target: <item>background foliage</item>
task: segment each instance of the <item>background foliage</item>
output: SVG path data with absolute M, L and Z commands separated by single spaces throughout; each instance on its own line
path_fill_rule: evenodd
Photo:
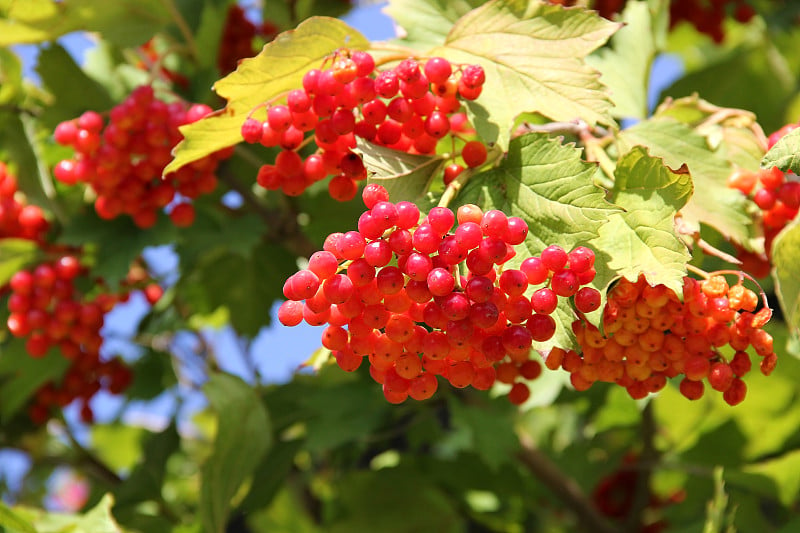
M 352 7 L 342 0 L 268 1 L 256 13 L 270 27 L 253 38 L 253 56 L 228 75 L 216 66 L 230 0 L 68 1 L 0 2 L 0 155 L 14 172 L 27 201 L 46 210 L 56 245 L 79 246 L 92 273 L 114 287 L 143 256 L 150 274 L 167 290 L 155 304 L 123 317 L 131 329 L 120 338 L 106 328 L 104 354 L 123 354 L 133 369 L 134 380 L 120 400 L 96 397 L 97 420 L 82 425 L 74 405 L 43 426 L 32 424 L 25 409 L 41 384 L 64 375 L 67 362 L 54 352 L 39 360 L 27 356 L 23 342 L 0 329 L 0 462 L 26 464 L 21 485 L 1 477 L 0 525 L 11 531 L 193 531 L 391 532 L 430 531 L 794 531 L 800 527 L 800 425 L 798 325 L 800 230 L 795 219 L 772 242 L 773 275 L 761 281 L 777 314 L 769 326 L 780 361 L 772 376 L 748 375 L 748 399 L 732 408 L 716 393 L 689 403 L 672 383 L 657 395 L 634 402 L 622 388 L 598 383 L 586 392 L 574 391 L 565 372 L 547 372 L 531 384 L 531 399 L 518 409 L 500 394 L 442 387 L 432 400 L 389 405 L 365 368 L 347 375 L 332 365 L 325 349 L 309 354 L 305 369 L 283 383 L 268 378 L 264 368 L 289 357 L 292 344 L 256 342 L 269 326 L 285 280 L 334 232 L 353 229 L 362 209 L 358 201 L 336 203 L 320 182 L 294 198 L 256 186 L 258 167 L 274 158 L 276 150 L 241 143 L 242 118 L 256 106 L 300 84 L 303 74 L 343 44 L 390 60 L 391 46 L 377 45 L 337 18 Z M 727 17 L 721 44 L 686 23 L 670 28 L 667 0 L 630 1 L 613 22 L 584 9 L 517 0 L 493 1 L 395 0 L 385 10 L 404 31 L 389 44 L 484 67 L 487 79 L 483 95 L 465 106 L 481 140 L 493 144 L 497 165 L 472 177 L 450 205 L 474 203 L 525 218 L 532 228 L 523 253 L 536 254 L 549 244 L 589 244 L 598 251 L 597 287 L 604 290 L 622 276 L 679 289 L 688 268 L 729 268 L 721 259 L 701 253 L 698 239 L 729 254 L 764 251 L 764 236 L 753 222 L 754 203 L 725 184 L 734 168 L 800 170 L 800 135 L 790 133 L 764 158 L 763 135 L 800 118 L 797 8 L 790 2 L 754 2 L 759 15 L 745 25 Z M 176 228 L 162 212 L 153 228 L 142 229 L 126 217 L 103 221 L 91 206 L 90 195 L 52 179 L 52 168 L 69 153 L 52 140 L 55 126 L 88 110 L 108 111 L 138 85 L 151 82 L 164 92 L 223 111 L 185 127 L 168 172 L 228 146 L 236 151 L 219 169 L 219 188 L 195 201 L 196 223 Z M 392 195 L 428 207 L 439 202 L 444 156 L 399 155 L 384 147 L 359 145 L 365 163 Z M 30 240 L 0 240 L 0 286 L 45 253 Z M 654 64 L 679 60 L 683 71 L 652 104 Z M 80 63 L 58 41 L 73 31 L 90 31 L 95 45 Z M 24 75 L 17 44 L 37 44 L 36 82 Z M 572 345 L 571 317 L 561 312 L 553 344 Z M 175 268 L 161 268 L 152 248 L 169 244 Z M 141 405 L 166 405 L 145 421 L 131 419 L 131 411 Z M 159 56 L 145 65 L 144 43 L 155 43 Z M 8 293 L 0 291 L 0 316 L 5 324 Z M 611 132 L 603 141 L 586 134 L 589 127 Z

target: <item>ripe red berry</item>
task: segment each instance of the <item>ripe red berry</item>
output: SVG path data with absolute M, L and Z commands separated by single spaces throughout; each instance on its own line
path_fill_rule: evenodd
M 174 206 L 170 212 L 169 216 L 175 226 L 180 227 L 189 227 L 194 223 L 195 217 L 195 210 L 192 204 L 188 203 L 181 203 Z
M 462 149 L 461 155 L 468 167 L 473 168 L 481 166 L 486 161 L 487 155 L 487 149 L 485 145 L 479 141 L 468 141 Z

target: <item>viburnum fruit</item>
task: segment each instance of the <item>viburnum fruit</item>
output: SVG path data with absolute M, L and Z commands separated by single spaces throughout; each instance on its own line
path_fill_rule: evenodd
M 761 359 L 760 368 L 765 375 L 771 373 L 777 361 L 772 344 L 772 337 L 762 329 L 771 316 L 769 307 L 758 308 L 758 298 L 754 292 L 744 287 L 741 276 L 736 285 L 730 286 L 722 275 L 712 275 L 700 281 L 686 276 L 683 281 L 683 301 L 664 285 L 650 286 L 642 275 L 635 283 L 623 278 L 608 292 L 608 300 L 603 312 L 603 332 L 581 316 L 572 324 L 581 350 L 566 350 L 557 347 L 551 350 L 545 361 L 549 369 L 562 368 L 571 374 L 571 382 L 576 389 L 585 390 L 597 381 L 616 383 L 624 387 L 633 398 L 641 398 L 662 389 L 669 378 L 683 377 L 680 386 L 681 393 L 692 401 L 704 395 L 704 382 L 723 394 L 724 401 L 732 405 L 740 403 L 746 395 L 746 385 L 742 378 L 750 371 L 751 363 L 746 351 L 751 346 Z M 728 357 L 720 349 L 730 347 L 735 355 Z
M 81 401 L 83 420 L 91 421 L 91 409 L 87 403 L 101 389 L 114 393 L 122 392 L 131 382 L 131 372 L 121 360 L 101 358 L 100 350 L 103 341 L 100 332 L 106 314 L 119 302 L 127 299 L 127 289 L 119 294 L 101 293 L 94 297 L 88 297 L 79 290 L 76 282 L 87 274 L 76 255 L 62 255 L 53 261 L 42 263 L 29 270 L 20 270 L 11 277 L 9 284 L 11 291 L 8 301 L 9 316 L 5 324 L 12 336 L 25 339 L 26 352 L 33 358 L 45 357 L 52 348 L 70 361 L 70 366 L 60 383 L 48 382 L 39 389 L 28 412 L 35 423 L 45 423 L 53 407 L 63 407 L 76 400 Z
M 42 242 L 49 228 L 49 224 L 42 211 L 38 206 L 28 205 L 18 193 L 16 177 L 10 173 L 5 163 L 0 162 L 0 239 L 7 238 L 19 238 Z
M 279 190 L 291 196 L 302 194 L 309 186 L 330 176 L 329 193 L 335 200 L 346 201 L 352 199 L 358 191 L 358 182 L 367 178 L 367 171 L 360 155 L 355 152 L 357 139 L 409 153 L 434 154 L 438 140 L 457 133 L 464 134 L 466 115 L 460 111 L 462 101 L 474 99 L 480 94 L 485 78 L 483 68 L 478 65 L 451 64 L 447 59 L 439 57 L 423 59 L 407 58 L 389 70 L 377 70 L 372 56 L 366 51 L 340 49 L 320 66 L 305 73 L 301 86 L 253 109 L 240 128 L 244 142 L 279 149 L 274 162 L 261 166 L 256 181 L 267 190 Z M 313 141 L 317 150 L 310 151 L 305 147 Z
M 483 391 L 498 381 L 511 385 L 510 401 L 522 404 L 531 394 L 523 381 L 537 378 L 542 370 L 537 356 L 532 356 L 533 343 L 551 340 L 557 327 L 552 314 L 560 298 L 565 299 L 594 278 L 593 253 L 582 247 L 579 272 L 565 261 L 548 267 L 539 256 L 526 258 L 517 269 L 507 264 L 527 235 L 527 224 L 521 219 L 493 209 L 485 213 L 476 205 L 461 206 L 456 213 L 444 207 L 433 208 L 422 220 L 417 206 L 408 202 L 391 203 L 384 188 L 370 183 L 361 195 L 368 210 L 360 217 L 358 231 L 331 234 L 325 241 L 324 250 L 311 255 L 308 268 L 291 275 L 284 285 L 285 301 L 277 314 L 283 325 L 294 326 L 304 320 L 311 325 L 329 324 L 321 338 L 342 370 L 355 371 L 365 359 L 369 363 L 371 376 L 382 385 L 387 400 L 396 404 L 408 398 L 426 399 L 435 392 L 440 377 L 459 389 L 470 385 Z M 549 291 L 547 297 L 533 301 L 527 295 L 531 286 L 541 286 L 534 294 Z M 558 247 L 548 247 L 551 253 L 569 255 Z M 587 287 L 579 290 L 597 291 Z
M 54 170 L 55 177 L 64 184 L 87 183 L 96 194 L 95 208 L 100 218 L 111 219 L 127 213 L 140 228 L 149 228 L 155 224 L 158 212 L 171 204 L 180 204 L 214 191 L 217 185 L 215 173 L 219 161 L 230 156 L 231 149 L 219 151 L 162 177 L 163 170 L 172 158 L 171 151 L 182 138 L 179 126 L 197 121 L 212 110 L 206 105 L 188 105 L 179 101 L 168 103 L 156 97 L 152 87 L 144 85 L 137 88 L 125 100 L 110 111 L 107 124 L 104 117 L 91 110 L 75 119 L 61 123 L 55 128 L 54 137 L 59 144 L 72 147 L 75 151 L 75 158 L 59 161 Z M 188 208 L 179 208 L 180 216 L 172 217 L 179 225 L 189 223 Z
M 785 173 L 776 167 L 752 172 L 744 169 L 736 169 L 729 177 L 727 183 L 729 187 L 739 190 L 753 201 L 760 210 L 760 215 L 756 221 L 763 228 L 765 253 L 761 256 L 737 246 L 737 255 L 743 264 L 743 268 L 757 278 L 763 278 L 769 274 L 772 243 L 777 235 L 790 221 L 794 220 L 800 210 L 800 178 L 792 172 Z

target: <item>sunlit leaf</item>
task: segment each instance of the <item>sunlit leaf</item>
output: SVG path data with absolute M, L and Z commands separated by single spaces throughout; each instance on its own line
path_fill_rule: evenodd
M 32 523 L 37 533 L 59 533 L 63 532 L 78 533 L 120 533 L 124 531 L 117 522 L 111 512 L 115 500 L 110 494 L 106 494 L 97 505 L 83 514 L 72 514 L 60 512 L 48 512 L 44 510 L 25 507 L 14 508 L 18 516 Z
M 457 63 L 479 64 L 485 69 L 486 81 L 481 96 L 476 100 L 467 104 L 468 111 L 480 137 L 487 142 L 496 142 L 505 148 L 508 144 L 512 125 L 516 116 L 524 112 L 537 112 L 553 120 L 568 120 L 582 119 L 591 124 L 600 123 L 613 124 L 609 111 L 612 105 L 597 72 L 586 64 L 585 57 L 605 42 L 620 27 L 587 11 L 522 0 L 496 0 L 487 3 L 459 19 L 448 34 L 445 44 L 429 52 L 430 55 L 439 55 Z
M 796 174 L 800 174 L 800 129 L 795 129 L 790 132 L 779 139 L 776 143 L 764 156 L 761 163 L 762 168 L 771 168 L 776 166 L 785 172 L 791 171 Z
M 662 158 L 667 166 L 677 169 L 686 164 L 691 175 L 694 189 L 693 197 L 681 211 L 683 222 L 697 232 L 701 223 L 711 225 L 726 237 L 749 248 L 757 249 L 754 225 L 747 213 L 748 199 L 738 191 L 727 187 L 725 182 L 733 169 L 729 161 L 711 148 L 705 138 L 692 130 L 689 126 L 672 119 L 654 118 L 639 123 L 621 132 L 618 140 L 622 153 L 629 151 L 636 145 L 646 146 L 651 155 Z
M 23 269 L 34 261 L 39 257 L 40 251 L 36 242 L 30 240 L 17 238 L 5 238 L 0 240 L 0 286 L 5 285 L 15 273 Z
M 613 35 L 608 46 L 600 49 L 594 54 L 587 57 L 587 63 L 602 73 L 601 82 L 608 87 L 611 100 L 615 103 L 611 113 L 618 118 L 646 118 L 648 110 L 648 88 L 652 63 L 659 50 L 659 41 L 665 39 L 668 2 L 661 0 L 655 12 L 650 2 L 628 2 L 621 15 L 620 22 L 627 24 Z
M 28 521 L 18 516 L 12 509 L 7 506 L 4 502 L 0 501 L 0 525 L 7 531 L 15 531 L 21 533 L 37 533 L 36 528 Z
M 50 0 L 28 0 L 21 2 L 10 0 L 1 0 L 0 5 L 0 47 L 14 44 L 52 41 L 65 34 L 75 31 L 94 31 L 102 33 L 105 38 L 121 46 L 135 46 L 143 43 L 170 21 L 170 14 L 163 1 L 157 0 L 122 0 L 111 2 L 97 2 L 93 0 L 71 0 L 67 2 L 54 2 Z
M 499 209 L 511 216 L 518 216 L 526 220 L 530 229 L 526 240 L 520 248 L 520 254 L 515 261 L 539 254 L 547 245 L 558 244 L 568 251 L 579 245 L 587 245 L 598 236 L 601 228 L 611 216 L 621 210 L 605 200 L 603 191 L 592 183 L 596 166 L 581 160 L 581 151 L 570 145 L 564 145 L 544 134 L 532 133 L 511 140 L 508 154 L 498 167 L 473 176 L 457 198 L 458 203 L 474 203 L 485 209 Z M 557 314 L 558 329 L 553 342 L 563 347 L 571 344 L 570 335 L 571 313 Z M 614 272 L 607 272 L 604 279 L 598 279 L 599 286 L 604 286 L 614 276 Z
M 666 167 L 660 159 L 649 156 L 643 147 L 636 147 L 622 157 L 616 167 L 614 188 L 611 192 L 611 201 L 623 208 L 624 212 L 611 215 L 607 223 L 600 228 L 600 236 L 592 244 L 607 257 L 606 266 L 634 282 L 642 272 L 651 285 L 663 284 L 680 294 L 682 287 L 682 281 L 690 255 L 675 230 L 675 215 L 686 203 L 692 195 L 692 182 L 688 173 L 673 171 Z
M 800 328 L 800 279 L 797 275 L 797 269 L 800 262 L 800 223 L 795 221 L 778 234 L 772 245 L 772 263 L 774 267 L 773 274 L 775 281 L 776 292 L 787 322 L 792 328 Z
M 293 89 L 301 86 L 302 78 L 307 70 L 321 67 L 324 59 L 340 48 L 367 49 L 370 43 L 358 32 L 339 20 L 323 17 L 313 17 L 299 24 L 296 30 L 287 31 L 265 46 L 257 56 L 242 61 L 236 71 L 216 83 L 214 88 L 218 95 L 228 101 L 224 109 L 190 125 L 180 128 L 185 138 L 174 149 L 174 159 L 165 169 L 165 173 L 172 172 L 191 162 L 202 158 L 220 149 L 242 142 L 241 127 L 248 114 L 258 106 Z
M 424 51 L 433 47 L 444 44 L 448 31 L 459 18 L 484 2 L 480 0 L 390 0 L 385 10 L 401 28 L 403 44 Z
M 359 142 L 356 151 L 360 153 L 368 172 L 370 182 L 382 185 L 389 193 L 391 201 L 398 202 L 402 200 L 417 201 L 424 195 L 434 177 L 438 176 L 446 161 L 442 156 L 432 156 L 409 154 L 404 152 L 383 147 L 367 142 Z

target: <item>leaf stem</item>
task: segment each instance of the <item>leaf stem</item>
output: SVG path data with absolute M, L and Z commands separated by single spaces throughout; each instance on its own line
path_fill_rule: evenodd
M 569 507 L 574 513 L 581 524 L 581 530 L 596 533 L 616 533 L 616 529 L 604 519 L 592 505 L 575 480 L 567 476 L 543 453 L 535 447 L 527 437 L 520 437 L 521 450 L 517 453 L 517 457 L 524 467 L 552 491 L 554 495 Z
M 471 178 L 475 173 L 475 169 L 470 168 L 463 171 L 447 185 L 438 204 L 438 207 L 448 207 L 449 203 L 455 198 L 461 189 Z

